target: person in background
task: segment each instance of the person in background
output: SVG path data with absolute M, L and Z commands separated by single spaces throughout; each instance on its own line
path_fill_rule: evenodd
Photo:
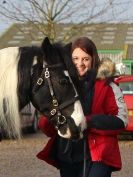
M 122 93 L 118 85 L 114 81 L 113 79 L 115 71 L 115 66 L 106 60 L 101 62 L 100 61 L 98 55 L 97 49 L 95 45 L 91 40 L 86 37 L 81 37 L 72 42 L 71 50 L 72 60 L 76 68 L 79 77 L 81 101 L 83 109 L 86 119 L 88 127 L 84 134 L 84 138 L 77 141 L 72 140 L 63 138 L 58 135 L 55 129 L 45 116 L 41 117 L 39 123 L 40 128 L 47 136 L 51 137 L 47 144 L 42 151 L 37 154 L 37 157 L 56 167 L 60 170 L 60 177 L 111 177 L 112 172 L 115 171 L 120 170 L 122 166 L 117 136 L 120 132 L 124 130 L 127 124 L 127 109 L 123 97 Z M 109 63 L 111 67 L 107 67 Z

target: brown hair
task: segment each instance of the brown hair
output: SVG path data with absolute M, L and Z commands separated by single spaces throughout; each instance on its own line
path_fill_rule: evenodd
M 81 48 L 81 49 L 92 57 L 92 68 L 98 69 L 98 68 L 100 61 L 98 54 L 97 49 L 93 41 L 86 37 L 79 37 L 81 38 L 77 38 L 72 44 L 71 52 L 73 52 L 75 48 Z

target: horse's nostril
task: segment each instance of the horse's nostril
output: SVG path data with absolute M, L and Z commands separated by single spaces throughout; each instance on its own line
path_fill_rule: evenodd
M 62 125 L 66 123 L 66 117 L 62 115 L 59 115 L 58 118 L 58 123 Z
M 62 135 L 66 134 L 67 128 L 67 124 L 65 123 L 66 124 L 60 125 L 59 130 Z
M 72 140 L 76 140 L 76 141 L 80 139 L 80 134 L 78 133 L 74 134 L 73 133 Z

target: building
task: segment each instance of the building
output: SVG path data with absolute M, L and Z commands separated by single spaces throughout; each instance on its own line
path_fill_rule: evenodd
M 56 36 L 57 36 L 56 40 L 58 41 L 62 41 L 64 36 L 67 34 L 72 33 L 71 41 L 75 38 L 81 36 L 86 36 L 93 40 L 95 43 L 98 49 L 99 55 L 101 59 L 107 57 L 112 59 L 115 63 L 119 63 L 123 61 L 124 60 L 126 65 L 130 65 L 127 67 L 130 69 L 130 73 L 132 72 L 133 74 L 133 24 L 121 23 L 122 24 L 101 23 L 99 24 L 86 24 L 74 25 L 77 27 L 73 28 L 73 24 L 60 24 L 56 25 Z M 11 46 L 15 46 L 36 45 L 41 45 L 42 40 L 45 38 L 44 32 L 39 29 L 35 28 L 35 25 L 26 23 L 26 24 L 22 23 L 24 24 L 13 24 L 0 38 L 0 48 L 2 48 Z M 70 42 L 70 40 L 67 41 Z M 127 60 L 125 61 L 126 58 Z

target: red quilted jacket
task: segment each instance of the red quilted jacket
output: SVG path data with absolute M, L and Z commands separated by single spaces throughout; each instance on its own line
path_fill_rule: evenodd
M 90 125 L 87 132 L 88 132 L 88 146 L 90 150 L 92 161 L 100 161 L 115 168 L 117 170 L 121 169 L 121 158 L 118 143 L 117 135 L 122 131 L 124 127 L 127 123 L 127 111 L 126 106 L 123 100 L 123 96 L 120 89 L 115 83 L 111 82 L 109 85 L 105 83 L 105 80 L 97 80 L 95 84 L 94 91 L 93 101 L 92 106 L 92 110 L 91 114 L 86 116 L 86 120 L 88 121 L 88 125 Z M 52 158 L 50 153 L 51 153 L 52 148 L 54 148 L 54 144 L 57 133 L 52 124 L 48 121 L 46 117 L 41 117 L 40 120 L 39 125 L 41 129 L 47 136 L 51 137 L 47 144 L 42 151 L 37 154 L 38 158 L 45 161 L 50 164 L 58 168 L 58 165 L 56 161 Z M 121 125 L 122 122 L 124 126 L 119 126 L 117 128 L 115 121 L 116 121 L 119 120 Z M 119 124 L 119 122 L 116 123 Z

